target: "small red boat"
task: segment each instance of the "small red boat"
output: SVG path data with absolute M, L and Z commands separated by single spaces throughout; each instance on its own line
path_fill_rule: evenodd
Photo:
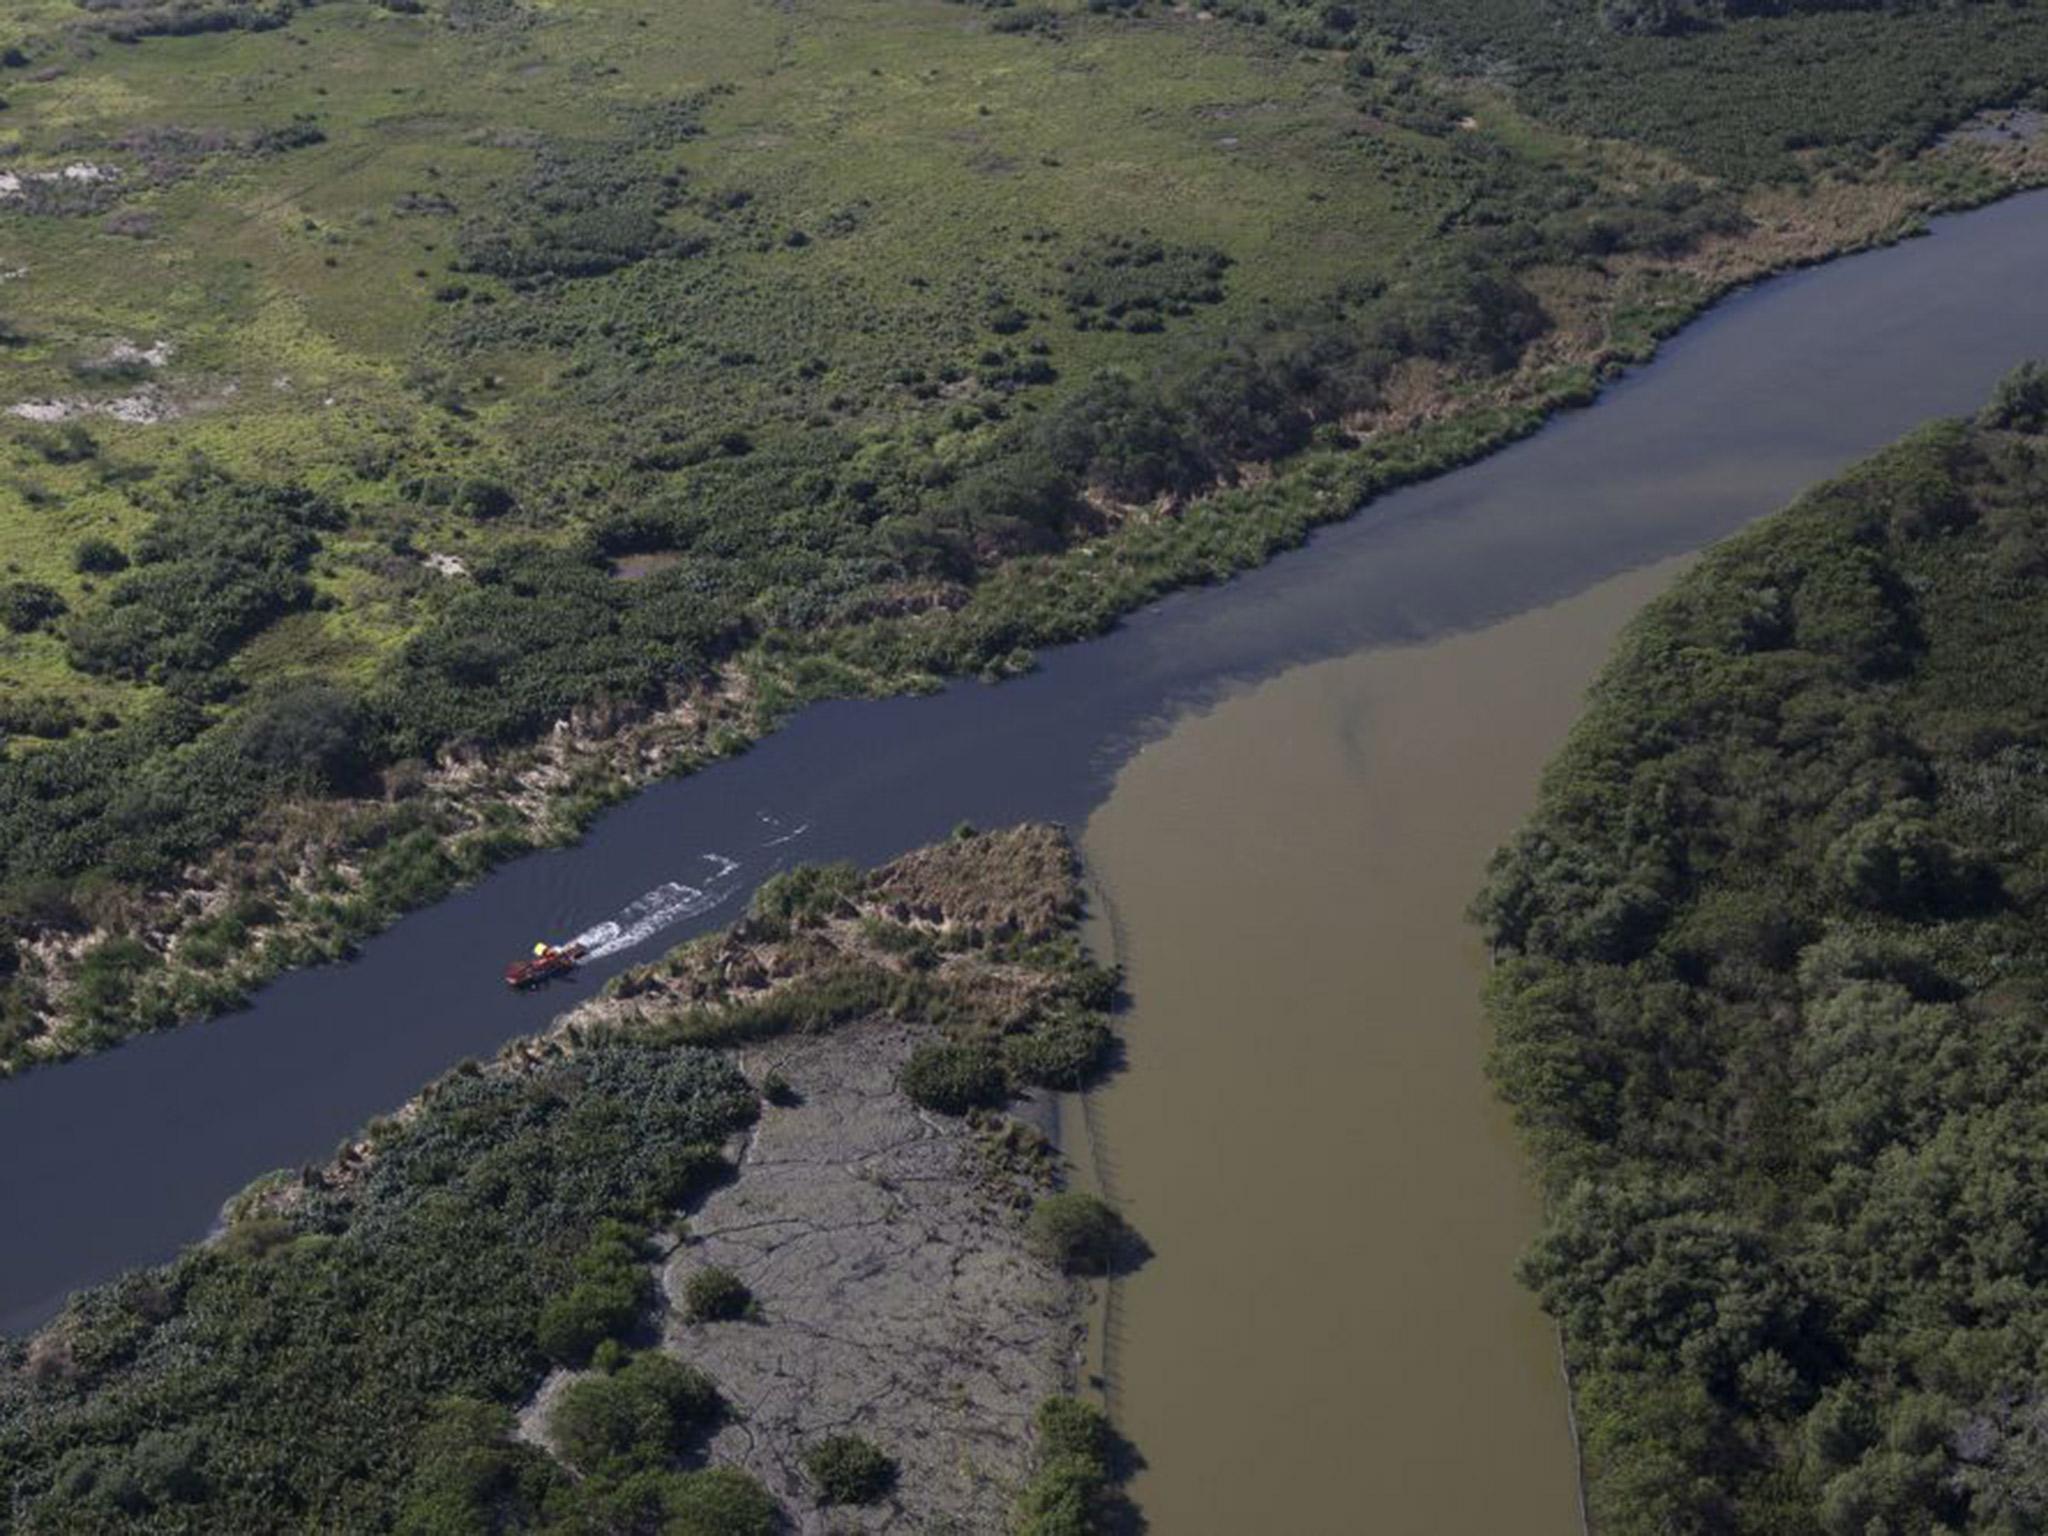
M 573 971 L 586 953 L 585 945 L 574 943 L 558 947 L 544 942 L 536 944 L 532 956 L 508 966 L 505 972 L 507 986 L 521 990 L 537 986 Z

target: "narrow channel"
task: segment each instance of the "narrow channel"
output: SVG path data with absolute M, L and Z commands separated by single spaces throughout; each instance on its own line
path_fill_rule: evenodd
M 1085 829 L 1084 851 L 1114 920 L 1134 1007 L 1125 1024 L 1130 1067 L 1100 1092 L 1095 1118 L 1117 1194 L 1156 1256 L 1123 1286 L 1106 1366 L 1118 1415 L 1150 1466 L 1133 1489 L 1157 1531 L 1357 1532 L 1365 1499 L 1383 1536 L 1572 1536 L 1580 1527 L 1566 1404 L 1553 1331 L 1510 1272 L 1537 1219 L 1510 1129 L 1483 1076 L 1482 951 L 1462 917 L 1489 853 L 1533 802 L 1535 783 L 1621 624 L 1683 566 L 1670 559 L 1478 633 L 1305 666 L 1229 698 L 1137 752 Z

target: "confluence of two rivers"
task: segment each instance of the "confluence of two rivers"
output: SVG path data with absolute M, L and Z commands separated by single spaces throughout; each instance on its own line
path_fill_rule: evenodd
M 1507 1271 L 1535 1216 L 1509 1136 L 1482 1082 L 1476 943 L 1458 920 L 1487 850 L 1512 828 L 1616 628 L 1693 552 L 1932 416 L 1973 411 L 2011 366 L 2048 352 L 2048 193 L 1938 222 L 1933 236 L 1773 280 L 1722 304 L 1599 402 L 1478 465 L 1395 494 L 1238 582 L 1164 600 L 1104 639 L 1050 653 L 1033 676 L 996 688 L 964 683 L 933 697 L 814 707 L 746 756 L 651 790 L 607 816 L 577 848 L 525 858 L 369 943 L 355 963 L 284 977 L 241 1013 L 0 1084 L 0 1328 L 33 1327 L 73 1289 L 168 1255 L 206 1230 L 225 1198 L 262 1171 L 312 1160 L 451 1065 L 542 1026 L 575 992 L 508 998 L 496 974 L 535 937 L 607 928 L 620 941 L 583 973 L 581 988 L 729 915 L 762 877 L 792 860 L 881 860 L 971 821 L 1057 820 L 1076 826 L 1116 914 L 1133 993 L 1130 1070 L 1106 1088 L 1100 1114 L 1117 1183 L 1158 1255 L 1129 1285 L 1112 1362 L 1118 1407 L 1150 1466 L 1136 1488 L 1158 1532 L 1542 1533 L 1576 1528 L 1563 1406 L 1549 1331 Z

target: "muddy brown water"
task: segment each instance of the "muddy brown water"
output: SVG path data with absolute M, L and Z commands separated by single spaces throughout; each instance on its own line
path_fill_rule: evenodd
M 1099 1093 L 1094 1116 L 1112 1188 L 1156 1255 L 1122 1286 L 1104 1362 L 1117 1417 L 1150 1463 L 1133 1488 L 1157 1533 L 1384 1533 L 1388 1536 L 1569 1536 L 1580 1528 L 1574 1458 L 1553 1330 L 1510 1272 L 1538 1217 L 1508 1122 L 1483 1078 L 1482 945 L 1462 917 L 1489 854 L 1530 807 L 1541 766 L 1560 743 L 1621 624 L 1675 575 L 1683 560 L 1661 562 L 1498 626 L 1412 648 L 1373 651 L 1293 670 L 1190 718 L 1128 762 L 1083 839 L 1135 1002 L 1126 1027 L 1129 1068 Z

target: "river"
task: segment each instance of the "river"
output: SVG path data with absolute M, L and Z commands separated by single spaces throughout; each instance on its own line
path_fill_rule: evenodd
M 1554 1334 L 1511 1270 L 1538 1217 L 1509 1126 L 1483 1075 L 1482 949 L 1463 917 L 1488 855 L 1533 803 L 1536 782 L 1619 628 L 1683 563 L 1667 560 L 1478 632 L 1304 666 L 1222 702 L 1139 751 L 1087 825 L 1084 847 L 1135 1002 L 1125 1024 L 1129 1068 L 1100 1090 L 1090 1116 L 1115 1195 L 1156 1253 L 1118 1294 L 1103 1367 L 1119 1422 L 1151 1464 L 1133 1491 L 1159 1532 L 1352 1532 L 1362 1494 L 1383 1536 L 1570 1536 L 1580 1528 L 1574 1460 Z
M 1309 663 L 1485 628 L 1722 536 L 1930 416 L 1972 410 L 2011 365 L 2048 350 L 2048 194 L 2033 194 L 1939 224 L 1931 237 L 1787 276 L 1733 298 L 1666 346 L 1660 359 L 1526 441 L 1466 470 L 1396 493 L 1238 582 L 1162 601 L 1105 639 L 1049 653 L 1034 675 L 996 688 L 966 682 L 929 698 L 819 705 L 745 756 L 651 790 L 606 816 L 577 848 L 526 857 L 367 944 L 357 961 L 282 978 L 243 1012 L 0 1084 L 0 1327 L 23 1329 L 50 1315 L 69 1290 L 169 1254 L 207 1229 L 224 1199 L 260 1172 L 325 1156 L 343 1135 L 454 1063 L 532 1030 L 610 973 L 730 917 L 759 878 L 793 859 L 881 860 L 968 821 L 1089 820 L 1135 752 L 1249 686 Z M 611 942 L 570 988 L 508 997 L 497 973 L 533 939 L 601 931 Z M 1253 1161 L 1275 1127 L 1238 1122 L 1229 1133 Z M 1287 873 L 1248 853 L 1239 873 L 1248 891 Z M 1248 1167 L 1277 1186 L 1298 1172 L 1272 1157 Z M 1362 1163 L 1349 1171 L 1359 1187 L 1402 1174 Z M 1488 1431 L 1472 1427 L 1474 1470 L 1485 1476 Z M 1273 1053 L 1275 1064 L 1306 1061 L 1305 1046 Z

